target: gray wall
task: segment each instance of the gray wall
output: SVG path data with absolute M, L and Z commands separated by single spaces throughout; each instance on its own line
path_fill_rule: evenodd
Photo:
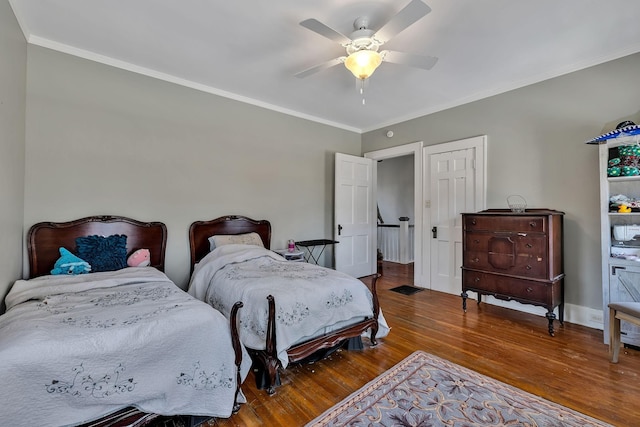
M 507 208 L 507 195 L 520 194 L 526 199 L 529 207 L 543 207 L 565 211 L 565 241 L 566 303 L 599 309 L 603 308 L 600 269 L 598 150 L 596 146 L 588 146 L 583 142 L 613 128 L 627 118 L 640 124 L 640 86 L 637 81 L 640 68 L 640 53 L 627 57 L 499 95 L 367 133 L 363 135 L 363 153 L 419 140 L 430 145 L 486 134 L 488 138 L 487 208 Z M 385 136 L 387 130 L 394 130 L 393 142 Z
M 22 269 L 23 240 L 24 186 L 25 162 L 24 146 L 25 132 L 25 110 L 27 43 L 7 0 L 0 0 L 0 235 L 0 313 L 4 307 L 4 296 L 13 282 L 20 277 Z
M 39 47 L 30 45 L 28 49 L 28 73 L 25 204 L 24 229 L 39 221 L 65 221 L 96 214 L 123 215 L 146 221 L 162 221 L 168 226 L 167 275 L 182 287 L 187 287 L 189 269 L 188 226 L 195 220 L 212 219 L 229 213 L 270 220 L 273 228 L 272 248 L 284 247 L 287 239 L 303 240 L 332 237 L 334 152 L 360 155 L 360 135 L 205 93 Z

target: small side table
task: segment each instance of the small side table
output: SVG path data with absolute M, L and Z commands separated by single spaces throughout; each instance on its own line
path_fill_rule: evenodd
M 313 261 L 316 265 L 318 262 L 327 245 L 331 245 L 339 243 L 338 241 L 326 239 L 314 239 L 316 240 L 299 241 L 295 243 L 297 247 L 301 247 L 307 250 L 307 254 L 304 256 L 307 262 Z M 317 255 L 313 254 L 316 247 L 318 247 L 321 249 Z
M 292 251 L 287 250 L 289 249 L 278 249 L 273 251 L 284 257 L 287 261 L 300 262 L 306 262 L 303 251 L 298 250 Z

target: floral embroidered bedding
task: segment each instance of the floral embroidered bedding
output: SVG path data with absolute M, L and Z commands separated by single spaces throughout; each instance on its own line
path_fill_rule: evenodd
M 91 421 L 128 406 L 134 406 L 145 412 L 167 415 L 182 414 L 222 417 L 230 417 L 236 395 L 236 369 L 229 324 L 224 316 L 181 290 L 163 273 L 152 267 L 130 267 L 116 271 L 93 273 L 76 276 L 43 276 L 28 280 L 17 280 L 6 298 L 7 312 L 0 317 L 0 373 L 4 386 L 0 390 L 0 426 L 73 425 Z M 251 361 L 243 347 L 242 380 L 247 376 Z
M 240 314 L 240 339 L 247 348 L 259 350 L 265 349 L 268 312 L 267 307 L 267 296 L 272 295 L 276 302 L 277 356 L 284 369 L 288 363 L 287 349 L 294 345 L 372 316 L 373 303 L 372 294 L 363 282 L 345 274 L 328 268 L 307 263 L 289 262 L 276 253 L 255 245 L 230 244 L 217 247 L 195 265 L 188 292 L 197 298 L 206 302 L 227 316 L 235 301 L 242 301 L 244 306 Z M 383 337 L 390 331 L 384 318 L 380 312 L 378 337 Z

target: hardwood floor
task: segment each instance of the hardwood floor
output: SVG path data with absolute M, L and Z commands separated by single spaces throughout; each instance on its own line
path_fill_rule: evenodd
M 273 396 L 257 389 L 252 372 L 242 387 L 247 400 L 238 413 L 229 418 L 210 421 L 208 426 L 302 426 L 416 350 L 423 350 L 529 392 L 617 426 L 640 425 L 640 351 L 622 348 L 619 364 L 610 364 L 608 357 L 608 346 L 603 343 L 602 331 L 564 322 L 563 326 L 557 324 L 555 338 L 548 335 L 546 318 L 483 303 L 479 305 L 469 301 L 467 314 L 463 313 L 459 296 L 427 290 L 408 296 L 388 290 L 398 285 L 411 284 L 412 266 L 384 262 L 384 273 L 378 282 L 379 296 L 382 309 L 392 331 L 374 347 L 369 347 L 369 341 L 364 339 L 365 349 L 361 351 L 340 351 L 314 364 L 291 366 L 281 373 L 282 384 Z

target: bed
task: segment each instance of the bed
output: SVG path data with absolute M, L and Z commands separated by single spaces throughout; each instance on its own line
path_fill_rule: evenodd
M 376 290 L 377 274 L 360 280 L 328 268 L 307 263 L 286 261 L 283 257 L 270 250 L 271 226 L 267 220 L 256 220 L 242 216 L 225 216 L 209 221 L 197 221 L 191 224 L 189 232 L 191 267 L 191 278 L 188 292 L 227 315 L 233 298 L 242 298 L 245 307 L 239 317 L 241 340 L 249 352 L 257 368 L 256 380 L 259 388 L 264 388 L 272 395 L 279 382 L 278 369 L 287 367 L 289 363 L 300 362 L 321 352 L 360 338 L 366 332 L 373 347 L 377 344 L 377 338 L 386 335 L 389 330 L 379 306 Z
M 250 369 L 251 361 L 239 340 L 235 317 L 242 304 L 238 302 L 233 305 L 230 319 L 180 289 L 163 273 L 167 233 L 166 226 L 159 222 L 143 222 L 119 216 L 93 216 L 69 222 L 42 222 L 31 227 L 27 236 L 30 279 L 16 281 L 5 298 L 7 309 L 0 317 L 0 376 L 5 384 L 0 390 L 0 425 L 90 425 L 94 426 L 147 425 L 170 416 L 183 416 L 189 423 L 213 417 L 230 417 L 244 399 L 239 387 Z M 50 274 L 60 265 L 63 255 L 61 247 L 91 259 L 92 272 L 80 274 Z M 139 249 L 149 249 L 143 265 L 109 270 L 109 263 L 122 265 L 122 252 L 126 256 Z M 75 259 L 63 266 L 83 264 Z

